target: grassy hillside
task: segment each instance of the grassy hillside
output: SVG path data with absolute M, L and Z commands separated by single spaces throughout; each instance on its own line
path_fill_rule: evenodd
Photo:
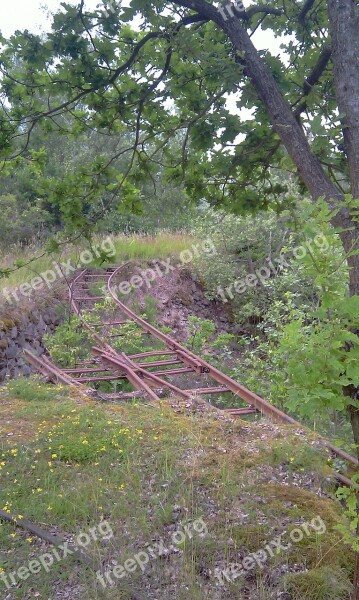
M 52 546 L 14 525 L 1 523 L 0 597 L 8 600 L 37 598 L 54 600 L 65 599 L 216 599 L 241 598 L 250 599 L 337 600 L 349 598 L 352 556 L 342 543 L 335 526 L 340 519 L 340 506 L 332 497 L 333 486 L 327 457 L 315 438 L 306 439 L 304 432 L 266 422 L 254 423 L 235 421 L 187 407 L 174 400 L 154 406 L 142 401 L 124 406 L 108 406 L 69 396 L 66 388 L 45 386 L 34 379 L 25 381 L 20 379 L 12 382 L 0 392 L 0 432 L 2 441 L 0 507 L 30 520 L 78 545 L 95 561 L 94 569 L 79 563 L 71 556 L 43 560 L 46 567 L 22 580 L 18 576 L 18 569 L 52 551 Z M 12 572 L 17 584 L 6 590 L 6 579 Z
M 100 247 L 105 239 L 110 241 L 114 248 L 114 262 L 120 263 L 130 259 L 161 259 L 178 255 L 184 250 L 190 249 L 195 240 L 187 234 L 178 234 L 162 232 L 154 236 L 137 235 L 127 236 L 122 235 L 105 238 L 96 238 L 92 245 Z M 53 262 L 61 263 L 70 260 L 70 264 L 76 267 L 81 261 L 81 253 L 85 246 L 69 247 L 60 254 L 44 254 L 44 249 L 33 246 L 29 246 L 24 249 L 20 248 L 14 248 L 7 254 L 0 255 L 0 263 L 2 268 L 11 267 L 18 261 L 29 264 L 19 269 L 15 269 L 8 277 L 0 279 L 0 303 L 3 289 L 13 290 L 24 283 L 30 281 L 36 276 L 53 268 Z

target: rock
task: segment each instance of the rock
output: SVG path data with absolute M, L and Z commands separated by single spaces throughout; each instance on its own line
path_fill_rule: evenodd
M 5 354 L 8 359 L 13 359 L 17 357 L 20 352 L 20 349 L 18 348 L 14 345 L 15 346 L 9 347 L 5 350 Z
M 1 339 L 0 342 L 0 351 L 6 349 L 8 347 L 8 343 L 7 339 Z
M 40 317 L 39 321 L 37 325 L 37 330 L 40 334 L 41 335 L 46 332 L 48 328 L 47 325 L 41 316 Z
M 17 377 L 21 376 L 21 369 L 15 366 L 15 367 L 10 370 L 10 374 L 9 372 L 11 378 L 19 378 Z
M 24 375 L 26 377 L 30 376 L 32 372 L 31 366 L 25 365 L 21 368 L 22 375 Z
M 2 382 L 10 377 L 28 376 L 32 373 L 32 369 L 25 361 L 22 353 L 25 348 L 30 350 L 41 356 L 45 351 L 42 340 L 44 333 L 55 330 L 57 325 L 63 320 L 57 314 L 54 305 L 43 309 L 38 307 L 34 309 L 31 313 L 23 316 L 22 321 L 16 320 L 16 326 L 13 320 L 8 330 L 0 329 L 0 382 Z
M 25 329 L 23 333 L 23 336 L 24 334 L 26 340 L 33 340 L 37 333 L 35 325 L 31 324 L 29 324 Z
M 17 338 L 16 341 L 17 345 L 22 348 L 24 348 L 26 341 L 25 337 L 23 333 L 20 333 Z

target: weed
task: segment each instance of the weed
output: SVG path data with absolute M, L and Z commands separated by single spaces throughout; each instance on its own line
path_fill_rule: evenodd
M 228 353 L 230 343 L 231 343 L 234 338 L 233 334 L 225 334 L 215 335 L 216 329 L 214 322 L 208 319 L 202 319 L 192 315 L 188 317 L 189 333 L 190 335 L 186 344 L 193 352 L 200 354 L 205 350 L 210 353 L 220 352 L 221 354 Z
M 44 341 L 53 361 L 61 367 L 73 367 L 82 360 L 89 358 L 91 355 L 91 335 L 84 329 L 80 320 L 77 316 L 72 316 L 69 320 L 58 326 L 54 333 L 44 335 Z
M 273 443 L 270 448 L 272 459 L 271 464 L 276 465 L 284 465 L 292 472 L 304 471 L 309 472 L 323 470 L 323 464 L 324 454 L 322 450 L 308 445 L 296 445 L 294 438 L 290 441 L 284 440 L 284 441 Z

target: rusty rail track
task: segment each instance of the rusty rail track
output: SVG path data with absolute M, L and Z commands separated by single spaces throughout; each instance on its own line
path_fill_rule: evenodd
M 300 423 L 183 346 L 138 315 L 118 298 L 115 289 L 115 283 L 132 263 L 128 262 L 118 267 L 95 273 L 85 269 L 74 279 L 69 289 L 69 300 L 72 311 L 76 314 L 85 328 L 91 333 L 96 345 L 92 348 L 93 358 L 82 362 L 71 369 L 59 369 L 44 357 L 38 358 L 26 351 L 26 358 L 41 372 L 53 380 L 73 386 L 82 393 L 96 397 L 100 400 L 113 402 L 142 397 L 156 402 L 170 393 L 181 399 L 191 401 L 195 398 L 209 408 L 227 416 L 236 417 L 258 413 L 277 421 L 300 427 L 304 427 Z M 157 350 L 145 351 L 130 355 L 112 348 L 111 337 L 121 338 L 121 327 L 129 322 L 137 325 L 142 333 L 155 340 L 162 347 Z M 102 323 L 88 323 L 83 314 L 84 310 L 90 311 L 98 300 L 104 300 L 105 296 L 91 295 L 89 288 L 90 282 L 102 283 L 107 291 L 107 298 L 118 307 L 119 314 L 114 320 Z M 126 379 L 133 387 L 133 392 L 102 393 L 92 388 L 88 389 L 88 384 L 97 384 L 103 382 L 115 382 Z M 225 393 L 232 394 L 243 401 L 247 406 L 229 409 L 220 409 L 203 398 L 208 395 L 212 399 Z M 351 468 L 358 469 L 359 460 L 325 440 L 326 446 L 332 454 L 350 464 Z M 337 480 L 346 485 L 351 485 L 350 479 L 341 473 L 336 473 Z M 116 336 L 112 334 L 116 327 Z M 187 383 L 192 378 L 193 382 Z
M 74 368 L 61 369 L 44 356 L 40 358 L 28 350 L 24 351 L 26 358 L 36 370 L 52 381 L 73 387 L 76 392 L 102 401 L 113 402 L 137 398 L 148 398 L 155 403 L 172 391 L 176 397 L 191 401 L 197 398 L 209 409 L 233 418 L 259 413 L 277 421 L 296 426 L 303 427 L 300 423 L 210 364 L 146 321 L 118 299 L 112 285 L 130 263 L 126 263 L 120 267 L 96 273 L 84 270 L 73 281 L 69 290 L 69 300 L 72 310 L 79 318 L 83 326 L 90 332 L 96 344 L 92 349 L 93 359 L 83 361 Z M 121 326 L 132 322 L 140 327 L 143 333 L 153 338 L 163 346 L 159 349 L 141 352 L 132 355 L 117 351 L 110 343 L 114 336 L 109 334 L 108 328 L 119 327 L 116 337 L 121 338 Z M 91 280 L 104 280 L 109 297 L 118 308 L 123 318 L 107 322 L 89 324 L 82 314 L 84 308 L 91 309 L 97 300 L 103 300 L 104 296 L 91 296 L 88 285 Z M 56 546 L 65 543 L 62 537 L 52 535 L 25 518 L 20 519 L 0 509 L 0 520 L 7 520 L 29 531 Z M 228 409 L 219 409 L 205 400 L 202 396 L 212 396 L 226 393 L 233 394 L 245 402 L 247 406 Z M 120 381 L 124 379 L 131 383 L 134 390 L 130 392 L 104 393 L 88 387 L 87 383 L 100 383 L 106 381 Z M 350 464 L 351 468 L 358 468 L 359 460 L 324 439 L 326 446 L 333 454 Z M 77 548 L 72 548 L 74 557 L 95 569 L 99 568 L 95 561 Z M 351 479 L 340 473 L 335 473 L 337 480 L 344 485 L 352 486 Z M 186 387 L 181 386 L 177 379 L 185 376 Z M 187 388 L 189 376 L 195 377 L 192 385 Z M 101 336 L 96 329 L 102 329 Z

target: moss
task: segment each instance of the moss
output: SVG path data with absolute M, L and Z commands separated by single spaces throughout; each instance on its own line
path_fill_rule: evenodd
M 0 320 L 0 328 L 2 329 L 6 332 L 11 330 L 14 326 L 19 324 L 19 320 L 16 319 L 7 315 L 3 315 Z
M 252 552 L 256 552 L 258 548 L 262 548 L 268 541 L 268 527 L 263 525 L 249 525 L 239 525 L 233 528 L 232 533 L 232 538 L 234 542 L 241 546 L 245 547 L 248 553 Z
M 287 590 L 291 595 L 292 600 L 301 600 L 309 598 L 312 600 L 348 600 L 352 586 L 345 571 L 340 569 L 335 570 L 330 566 L 326 566 L 320 568 L 311 570 L 305 573 L 297 573 L 288 575 L 285 579 L 285 583 Z
M 270 449 L 271 458 L 270 462 L 274 465 L 286 465 L 290 471 L 297 471 L 299 470 L 308 472 L 319 471 L 327 472 L 327 464 L 326 466 L 327 457 L 321 449 L 304 444 L 303 441 L 292 437 L 290 440 L 276 441 L 272 443 Z
M 331 500 L 323 497 L 319 497 L 308 490 L 294 486 L 282 486 L 278 484 L 266 484 L 261 489 L 261 493 L 267 497 L 267 505 L 270 506 L 274 513 L 283 514 L 283 504 L 290 503 L 292 506 L 288 514 L 294 517 L 301 517 L 311 520 L 313 516 L 320 515 L 327 527 L 332 527 L 338 523 L 338 512 L 334 509 L 338 506 Z

